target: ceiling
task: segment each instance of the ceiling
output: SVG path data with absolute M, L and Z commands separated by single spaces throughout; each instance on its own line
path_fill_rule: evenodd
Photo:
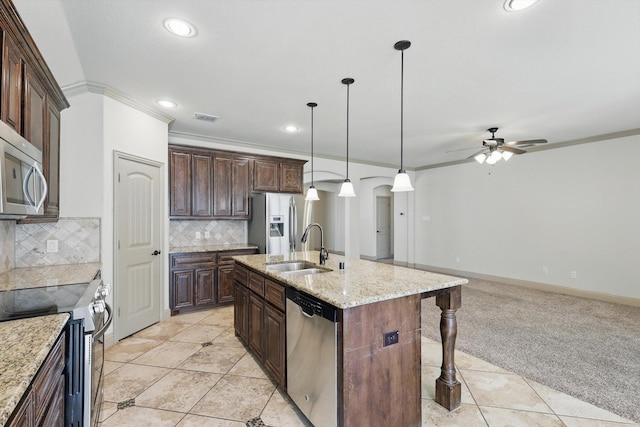
M 412 46 L 404 53 L 404 166 L 415 168 L 461 160 L 480 149 L 488 127 L 500 127 L 496 136 L 509 140 L 547 138 L 550 146 L 612 133 L 640 130 L 640 0 L 542 0 L 526 11 L 506 12 L 502 0 L 125 0 L 13 0 L 17 8 L 62 88 L 88 82 L 118 91 L 138 103 L 172 117 L 169 133 L 305 155 L 310 151 L 310 109 L 305 105 L 311 101 L 319 103 L 314 112 L 314 148 L 317 155 L 344 159 L 346 139 L 346 87 L 340 81 L 347 76 L 356 79 L 350 90 L 350 160 L 398 167 L 400 160 L 400 76 L 401 54 L 392 47 L 397 40 L 411 40 Z M 197 27 L 197 37 L 180 39 L 163 29 L 164 18 L 182 17 Z M 160 97 L 174 100 L 179 107 L 167 111 L 155 103 Z M 194 111 L 220 117 L 213 123 L 192 119 Z M 290 123 L 300 127 L 297 133 L 285 133 L 282 128 Z

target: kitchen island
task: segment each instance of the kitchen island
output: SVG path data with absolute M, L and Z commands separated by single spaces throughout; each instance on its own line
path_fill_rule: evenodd
M 267 267 L 274 264 L 301 261 L 319 262 L 319 253 L 314 251 L 278 255 L 255 255 L 234 257 L 236 264 L 234 275 L 236 290 L 236 332 L 264 363 L 267 369 L 282 387 L 286 389 L 286 365 L 283 367 L 284 325 L 275 328 L 278 311 L 285 317 L 284 300 L 284 289 L 291 287 L 308 294 L 338 308 L 337 380 L 338 386 L 337 413 L 338 425 L 382 425 L 421 426 L 421 369 L 420 302 L 422 298 L 434 297 L 442 312 L 440 324 L 442 338 L 443 358 L 440 377 L 436 379 L 436 401 L 450 411 L 460 407 L 461 387 L 455 376 L 454 353 L 457 330 L 455 312 L 461 305 L 461 285 L 468 283 L 466 279 L 358 259 L 346 258 L 332 254 L 324 267 L 331 271 L 314 274 L 283 274 Z M 250 316 L 262 316 L 267 320 L 261 325 Z M 262 309 L 253 309 L 262 294 Z M 260 328 L 268 330 L 258 335 L 255 330 Z M 244 308 L 244 301 L 249 301 L 249 308 Z M 281 370 L 272 368 L 280 362 Z M 344 269 L 340 269 L 340 263 L 344 263 Z

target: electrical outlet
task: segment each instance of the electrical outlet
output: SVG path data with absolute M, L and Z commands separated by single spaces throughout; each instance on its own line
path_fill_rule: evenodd
M 196 239 L 200 239 L 202 238 L 201 233 L 200 231 L 196 231 Z
M 394 331 L 392 332 L 384 333 L 383 340 L 384 340 L 383 344 L 383 348 L 390 345 L 397 344 L 399 340 L 399 331 Z
M 548 267 L 542 267 L 542 270 L 543 274 L 547 275 L 549 274 L 549 270 Z
M 47 240 L 46 244 L 48 245 L 46 247 L 47 253 L 57 253 L 58 251 L 58 240 Z
M 571 271 L 570 274 L 570 278 L 575 279 L 577 278 L 577 272 L 575 271 Z
M 205 231 L 204 234 L 205 239 L 211 238 L 210 237 L 210 233 L 209 231 Z

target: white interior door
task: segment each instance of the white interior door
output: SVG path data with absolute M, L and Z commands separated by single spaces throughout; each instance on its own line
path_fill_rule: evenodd
M 390 210 L 390 197 L 382 196 L 376 196 L 376 259 L 390 258 L 391 254 L 390 241 L 391 243 Z
M 117 155 L 115 176 L 116 184 L 115 190 L 116 214 L 116 275 L 117 281 L 114 286 L 116 301 L 116 331 L 117 339 L 122 339 L 160 320 L 160 296 L 161 284 L 160 275 L 162 260 L 167 255 L 161 252 L 161 175 L 159 166 L 123 157 Z

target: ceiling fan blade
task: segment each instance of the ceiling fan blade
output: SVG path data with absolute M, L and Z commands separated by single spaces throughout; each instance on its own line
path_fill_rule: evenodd
M 477 149 L 477 146 L 473 146 L 475 147 L 470 147 L 458 149 L 450 150 L 446 151 L 446 153 L 450 153 L 455 152 L 468 150 L 473 149 Z
M 499 149 L 510 152 L 514 154 L 521 154 L 526 153 L 526 151 L 519 148 L 512 147 L 510 146 L 504 145 L 499 148 Z
M 538 139 L 534 140 L 516 141 L 509 142 L 505 144 L 507 145 L 512 146 L 530 146 L 543 143 L 547 143 L 547 139 Z
M 473 158 L 478 155 L 482 153 L 485 153 L 489 151 L 488 149 L 485 149 L 481 150 L 477 152 L 466 158 L 466 159 L 470 159 Z

